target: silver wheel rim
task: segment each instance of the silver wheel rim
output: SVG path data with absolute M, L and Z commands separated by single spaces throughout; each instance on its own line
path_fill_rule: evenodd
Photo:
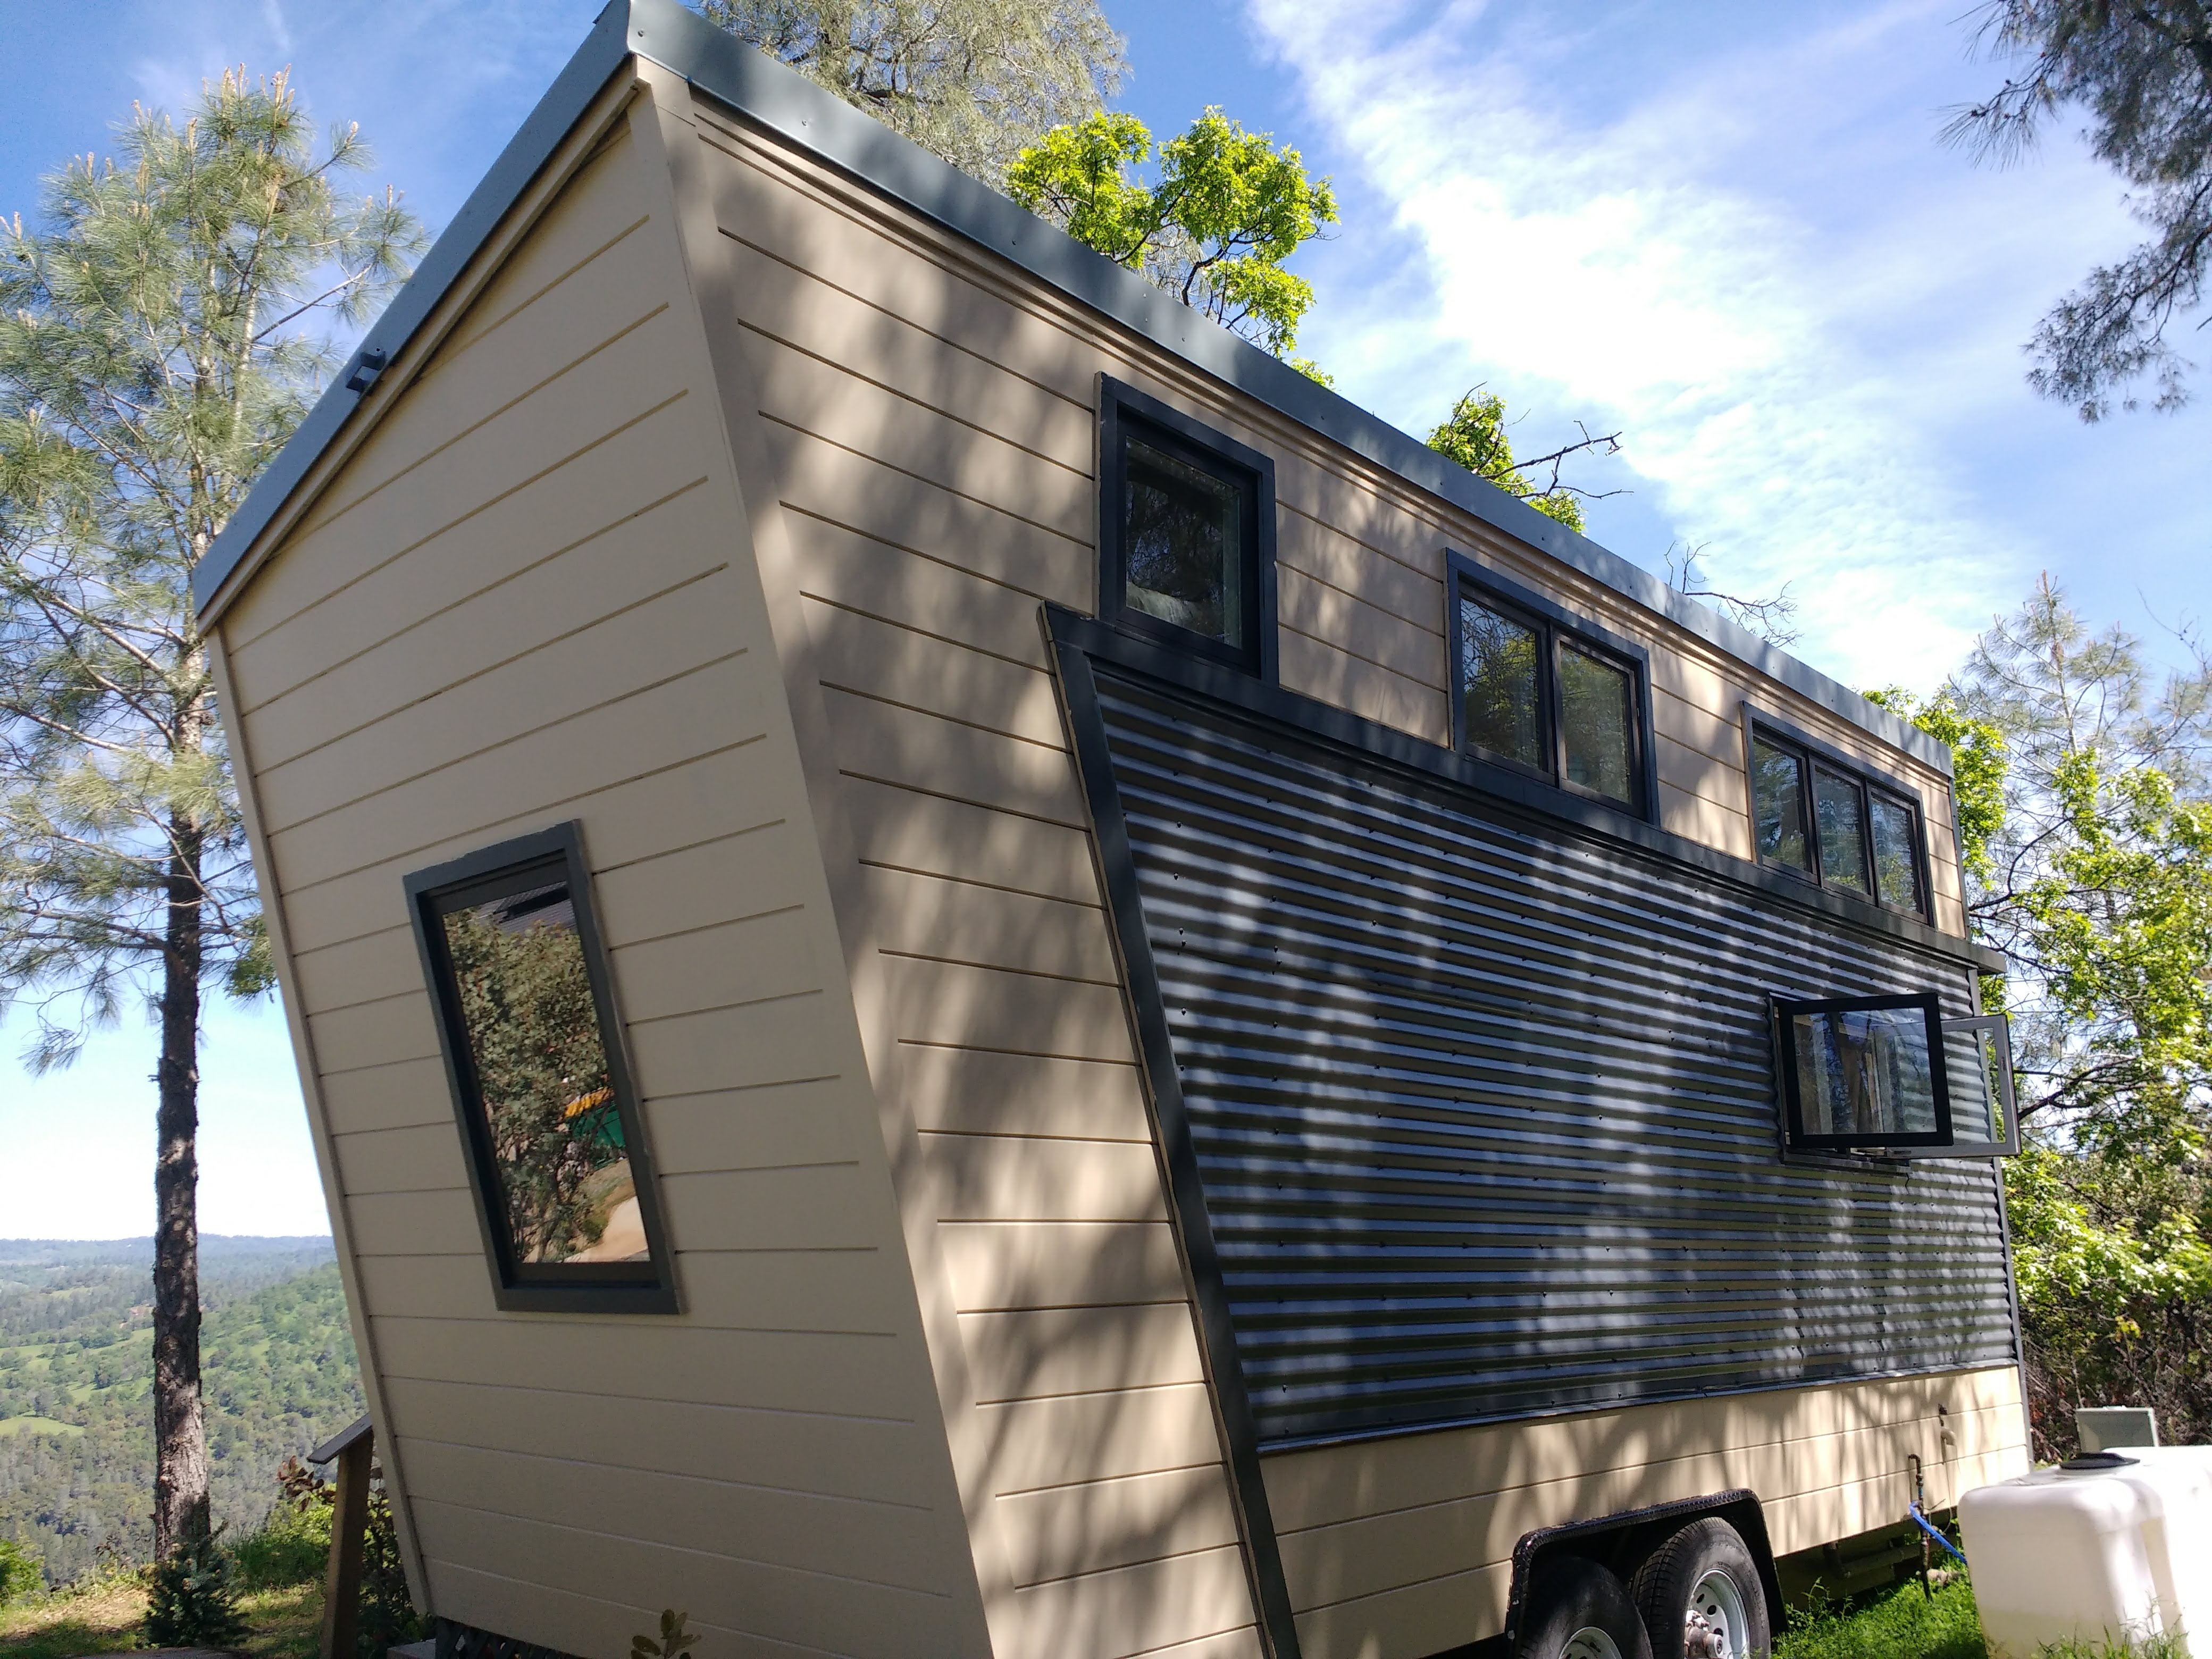
M 1561 1649 L 1559 1659 L 1623 1659 L 1620 1648 L 1607 1632 L 1595 1626 L 1585 1626 L 1573 1632 Z
M 1686 1653 L 1694 1659 L 1748 1659 L 1748 1627 L 1744 1597 L 1730 1576 L 1717 1567 L 1701 1575 L 1692 1592 L 1686 1618 Z

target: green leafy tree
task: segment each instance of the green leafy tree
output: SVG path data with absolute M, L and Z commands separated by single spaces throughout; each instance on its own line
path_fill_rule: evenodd
M 2043 318 L 2031 341 L 2031 385 L 2049 398 L 2072 403 L 2085 421 L 2102 418 L 2119 389 L 2148 376 L 2157 387 L 2156 407 L 2170 410 L 2185 402 L 2185 362 L 2166 338 L 2170 327 L 2200 304 L 2212 258 L 2212 8 L 2203 0 L 1990 0 L 1978 10 L 1978 37 L 1993 53 L 2022 65 L 1991 97 L 1957 112 L 1945 136 L 2002 163 L 2019 157 L 2063 108 L 2078 107 L 2089 118 L 2086 134 L 2094 154 L 2128 183 L 2130 204 L 2151 236 L 2123 260 L 2097 268 Z
M 206 653 L 194 623 L 188 581 L 258 472 L 296 426 L 336 355 L 309 327 L 322 316 L 356 323 L 401 277 L 422 232 L 395 198 L 343 200 L 332 181 L 369 161 L 352 128 L 334 129 L 324 155 L 287 80 L 252 82 L 240 70 L 208 87 L 184 125 L 143 109 L 118 131 L 118 160 L 76 161 L 45 182 L 41 226 L 0 230 L 0 1000 L 35 1011 L 34 1066 L 67 1064 L 91 1028 L 114 1022 L 127 994 L 144 993 L 159 1022 L 154 1340 L 156 1551 L 161 1558 L 207 1534 L 209 1473 L 199 1386 L 196 1138 L 201 989 L 213 981 L 245 997 L 266 990 L 270 975 Z
M 1594 436 L 1583 426 L 1580 441 L 1526 460 L 1516 459 L 1510 436 L 1506 406 L 1501 396 L 1478 385 L 1458 399 L 1447 418 L 1430 432 L 1427 446 L 1577 533 L 1585 529 L 1582 501 L 1598 497 L 1563 480 L 1561 468 L 1567 458 L 1582 453 L 1618 453 L 1619 433 Z
M 998 186 L 1020 149 L 1051 126 L 1085 119 L 1118 85 L 1125 67 L 1122 40 L 1109 27 L 1095 0 L 704 0 L 700 10 L 712 21 L 985 182 Z
M 1147 127 L 1133 115 L 1101 112 L 1083 122 L 1055 127 L 1018 155 L 1007 174 L 1007 190 L 1019 204 L 1066 229 L 1068 234 L 1276 356 L 1288 357 L 1315 296 L 1310 283 L 1284 269 L 1284 260 L 1339 219 L 1331 181 L 1309 179 L 1299 151 L 1253 133 L 1210 107 L 1181 136 L 1157 146 Z M 1293 358 L 1296 367 L 1317 374 L 1310 363 Z
M 2158 1405 L 2172 1435 L 2197 1439 L 2212 1432 L 2212 1375 L 2203 1339 L 2212 1333 L 2212 1170 L 2206 1156 L 2212 1117 L 2212 805 L 2204 799 L 2212 672 L 2191 644 L 2192 665 L 2161 676 L 2146 663 L 2140 641 L 2117 627 L 2093 632 L 2046 578 L 2020 611 L 1980 635 L 1962 672 L 1926 703 L 1894 691 L 1875 697 L 1952 745 L 1969 919 L 1977 935 L 2005 954 L 2006 973 L 1985 984 L 1985 1001 L 2011 1014 L 2027 1153 L 2007 1168 L 2039 1446 L 2047 1455 L 2071 1446 L 2071 1408 L 2100 1398 Z

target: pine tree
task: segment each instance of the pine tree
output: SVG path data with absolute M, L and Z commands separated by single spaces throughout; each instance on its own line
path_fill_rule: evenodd
M 424 238 L 398 197 L 343 200 L 332 181 L 370 161 L 355 128 L 333 128 L 319 161 L 315 136 L 287 77 L 252 82 L 240 70 L 208 86 L 184 125 L 143 108 L 119 129 L 117 159 L 81 158 L 46 180 L 40 225 L 0 224 L 0 1004 L 34 1014 L 33 1067 L 67 1064 L 92 1029 L 115 1022 L 128 995 L 144 994 L 159 1022 L 155 1295 L 155 1543 L 158 1556 L 208 1535 L 208 1469 L 199 1389 L 196 1144 L 201 995 L 210 981 L 249 997 L 270 988 L 270 969 L 207 658 L 189 597 L 190 577 L 260 471 L 300 422 L 336 359 L 317 322 L 356 323 L 394 287 Z

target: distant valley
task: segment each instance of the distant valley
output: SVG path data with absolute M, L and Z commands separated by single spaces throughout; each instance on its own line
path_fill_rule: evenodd
M 94 1243 L 0 1240 L 0 1536 L 15 1537 L 43 1555 L 51 1581 L 65 1582 L 95 1565 L 103 1544 L 141 1561 L 151 1550 L 151 1243 L 143 1239 Z M 276 1467 L 357 1416 L 362 1408 L 357 1362 L 330 1239 L 210 1237 L 201 1240 L 204 1384 L 216 1521 L 238 1534 L 258 1523 L 271 1503 Z

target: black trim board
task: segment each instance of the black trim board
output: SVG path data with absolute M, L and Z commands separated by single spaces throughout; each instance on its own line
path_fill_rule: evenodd
M 1048 637 L 1109 903 L 1112 937 L 1121 963 L 1171 1204 L 1188 1285 L 1200 1318 L 1201 1356 L 1229 1457 L 1230 1481 L 1261 1628 L 1272 1659 L 1299 1659 L 1300 1647 L 1277 1536 L 1260 1462 L 1259 1441 L 1194 1147 L 1137 885 L 1135 866 L 1089 657 L 1081 644 L 1060 638 L 1048 624 Z
M 1316 701 L 1121 632 L 1087 617 L 1048 603 L 1043 608 L 1049 640 L 1120 668 L 1223 702 L 1249 714 L 1355 751 L 1368 760 L 1483 793 L 1523 812 L 1532 812 L 1583 834 L 1629 844 L 1858 930 L 1901 939 L 1969 969 L 2001 971 L 2004 958 L 1990 948 L 1944 933 L 1923 920 L 1839 895 L 1667 831 L 1627 812 L 1453 750 Z
M 1237 336 L 717 27 L 674 0 L 611 0 L 586 39 L 415 273 L 364 337 L 361 349 L 253 489 L 193 576 L 194 602 L 202 614 L 346 422 L 362 395 L 346 387 L 372 351 L 394 361 L 630 52 L 663 65 L 746 121 L 809 151 L 894 201 L 925 215 L 1299 424 L 1619 592 L 1875 736 L 1948 774 L 1948 750 L 1923 732 L 1595 543 L 1570 530 Z

